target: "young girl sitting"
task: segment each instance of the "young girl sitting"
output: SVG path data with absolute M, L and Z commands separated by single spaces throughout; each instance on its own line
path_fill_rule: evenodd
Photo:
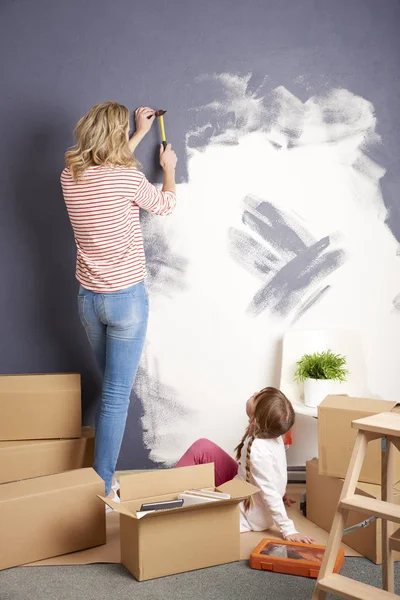
M 241 441 L 236 449 L 236 461 L 218 446 L 206 439 L 199 440 L 192 445 L 176 465 L 180 467 L 197 464 L 214 463 L 215 473 L 215 482 L 217 487 L 237 476 L 260 488 L 260 492 L 240 505 L 240 532 L 268 530 L 275 521 L 284 539 L 299 542 L 312 543 L 312 539 L 297 532 L 292 520 L 288 518 L 285 507 L 290 505 L 294 502 L 286 496 L 287 474 L 287 466 L 285 448 L 282 436 L 292 428 L 295 417 L 292 405 L 283 393 L 276 388 L 268 387 L 250 397 L 246 404 L 246 411 L 249 418 L 249 424 Z

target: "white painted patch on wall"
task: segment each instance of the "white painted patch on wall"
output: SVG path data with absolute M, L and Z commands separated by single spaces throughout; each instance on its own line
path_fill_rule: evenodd
M 397 374 L 397 349 L 400 336 L 400 315 L 393 307 L 393 299 L 399 294 L 397 244 L 385 223 L 386 213 L 379 184 L 385 170 L 366 154 L 379 143 L 374 108 L 369 101 L 344 89 L 332 89 L 322 96 L 312 95 L 305 103 L 282 86 L 269 91 L 267 81 L 257 90 L 251 90 L 251 75 L 224 74 L 208 78 L 218 83 L 221 95 L 208 105 L 196 109 L 197 128 L 187 134 L 189 181 L 178 188 L 179 206 L 166 227 L 170 253 L 187 258 L 183 287 L 172 298 L 158 299 L 151 313 L 148 333 L 147 356 L 149 366 L 157 359 L 157 376 L 168 389 L 175 391 L 170 415 L 157 410 L 157 398 L 146 394 L 145 385 L 140 388 L 146 426 L 151 422 L 152 430 L 144 436 L 153 460 L 172 465 L 195 439 L 207 436 L 230 452 L 241 437 L 246 422 L 244 400 L 264 385 L 279 385 L 279 340 L 288 327 L 357 329 L 362 333 L 369 375 L 366 389 L 383 398 L 397 398 L 400 390 Z

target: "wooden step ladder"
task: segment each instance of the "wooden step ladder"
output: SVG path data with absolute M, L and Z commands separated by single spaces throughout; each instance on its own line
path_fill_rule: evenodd
M 394 592 L 394 567 L 393 552 L 400 549 L 400 528 L 393 534 L 393 523 L 400 523 L 400 505 L 393 504 L 393 477 L 394 471 L 393 464 L 395 448 L 400 449 L 400 413 L 382 413 L 354 421 L 351 426 L 358 430 L 354 448 L 333 522 L 327 546 L 313 595 L 313 600 L 325 600 L 327 592 L 348 600 L 392 600 L 400 598 Z M 345 522 L 349 511 L 355 511 L 370 516 L 382 518 L 382 552 L 383 590 L 370 586 L 340 575 L 332 573 L 343 534 Z M 369 442 L 381 438 L 382 450 L 382 461 L 381 500 L 354 494 Z

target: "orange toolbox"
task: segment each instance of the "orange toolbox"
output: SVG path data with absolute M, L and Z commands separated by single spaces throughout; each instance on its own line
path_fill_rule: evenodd
M 250 567 L 254 569 L 262 570 L 313 578 L 317 578 L 319 573 L 325 550 L 325 546 L 280 540 L 272 539 L 263 539 L 251 554 L 250 559 Z M 337 556 L 334 569 L 334 573 L 340 573 L 344 563 L 344 550 L 340 549 Z

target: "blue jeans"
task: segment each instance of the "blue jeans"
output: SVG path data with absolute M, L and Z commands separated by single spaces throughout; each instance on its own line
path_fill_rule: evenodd
M 134 384 L 145 339 L 148 319 L 148 298 L 145 283 L 141 282 L 121 291 L 110 293 L 96 293 L 80 287 L 78 297 L 79 315 L 94 353 L 103 378 L 102 393 L 96 414 L 95 433 L 95 451 L 94 468 L 105 482 L 105 494 L 110 494 L 112 482 L 125 428 L 131 392 Z

